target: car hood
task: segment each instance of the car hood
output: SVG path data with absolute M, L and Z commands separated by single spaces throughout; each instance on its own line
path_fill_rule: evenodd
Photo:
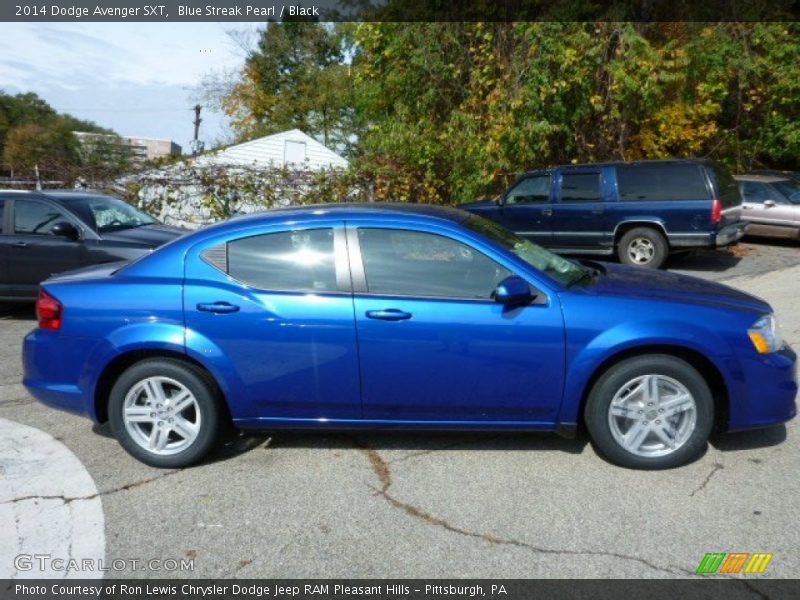
M 740 291 L 723 284 L 681 274 L 638 267 L 615 265 L 606 263 L 602 266 L 605 271 L 590 289 L 597 294 L 654 298 L 739 309 L 762 313 L 771 312 L 771 307 L 767 302 L 757 297 Z
M 103 240 L 118 242 L 138 244 L 149 247 L 155 247 L 166 243 L 188 232 L 188 230 L 160 224 L 153 224 L 123 230 L 107 232 L 101 234 Z

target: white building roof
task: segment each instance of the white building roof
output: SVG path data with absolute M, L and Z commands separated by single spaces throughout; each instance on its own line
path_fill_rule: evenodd
M 221 150 L 202 155 L 196 159 L 199 165 L 237 165 L 246 166 L 257 165 L 282 167 L 295 165 L 299 168 L 318 170 L 326 168 L 346 168 L 348 161 L 297 128 L 231 146 Z

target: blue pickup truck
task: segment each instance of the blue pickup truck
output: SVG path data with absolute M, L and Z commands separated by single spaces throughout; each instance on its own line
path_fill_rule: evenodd
M 726 169 L 709 160 L 662 160 L 560 166 L 526 173 L 497 199 L 461 204 L 460 208 L 493 220 L 541 245 L 562 253 L 612 255 L 616 253 L 622 263 L 659 268 L 670 253 L 700 247 L 711 248 L 733 244 L 743 236 L 746 223 L 741 220 L 742 199 L 737 184 Z

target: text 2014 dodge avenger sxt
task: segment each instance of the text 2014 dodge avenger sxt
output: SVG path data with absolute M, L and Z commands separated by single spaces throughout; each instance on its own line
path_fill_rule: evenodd
M 24 341 L 24 384 L 44 404 L 106 421 L 126 451 L 148 464 L 167 468 L 188 465 L 207 455 L 226 419 L 242 429 L 309 428 L 391 428 L 553 430 L 568 435 L 584 423 L 597 448 L 610 460 L 633 468 L 664 468 L 681 464 L 700 455 L 713 428 L 736 430 L 779 423 L 796 416 L 796 354 L 782 341 L 770 306 L 762 300 L 718 284 L 674 274 L 565 260 L 477 216 L 437 206 L 376 204 L 299 207 L 236 218 L 182 237 L 132 264 L 93 267 L 43 282 L 37 306 L 40 325 Z

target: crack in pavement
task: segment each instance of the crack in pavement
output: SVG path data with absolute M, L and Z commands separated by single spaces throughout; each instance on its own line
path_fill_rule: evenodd
M 467 441 L 456 442 L 439 447 L 409 453 L 393 460 L 387 461 L 390 464 L 396 464 L 408 460 L 433 453 L 443 450 L 449 450 L 481 442 L 490 441 L 501 438 L 501 435 L 493 435 L 489 436 L 483 436 Z
M 33 398 L 27 397 L 9 399 L 7 400 L 0 400 L 0 408 L 10 406 L 21 406 L 30 404 L 34 404 L 36 402 Z
M 767 593 L 763 592 L 754 586 L 753 583 L 745 579 L 741 579 L 740 581 L 744 587 L 750 591 L 755 594 L 763 600 L 771 600 L 771 597 Z
M 443 518 L 432 514 L 417 506 L 400 500 L 389 491 L 393 483 L 389 463 L 382 458 L 379 452 L 356 438 L 352 438 L 355 446 L 365 454 L 380 484 L 380 487 L 368 486 L 374 491 L 376 496 L 381 496 L 394 508 L 402 511 L 410 516 L 423 522 L 462 536 L 481 540 L 494 545 L 518 547 L 539 554 L 584 556 L 602 556 L 637 562 L 659 572 L 683 576 L 694 575 L 694 572 L 677 567 L 668 568 L 660 566 L 640 557 L 608 551 L 594 550 L 572 550 L 540 547 L 517 539 L 498 536 L 492 533 L 479 533 L 454 525 Z
M 29 495 L 0 502 L 0 505 L 13 504 L 30 500 L 59 500 L 66 504 L 78 501 L 87 501 L 102 497 L 137 488 L 174 474 L 179 473 L 182 469 L 175 469 L 144 480 L 133 482 L 110 490 L 100 491 L 94 494 L 87 496 L 77 496 L 73 497 L 61 495 Z
M 725 468 L 721 463 L 715 462 L 713 465 L 712 469 L 701 484 L 688 495 L 693 498 L 697 493 L 701 491 L 705 488 L 716 473 Z

